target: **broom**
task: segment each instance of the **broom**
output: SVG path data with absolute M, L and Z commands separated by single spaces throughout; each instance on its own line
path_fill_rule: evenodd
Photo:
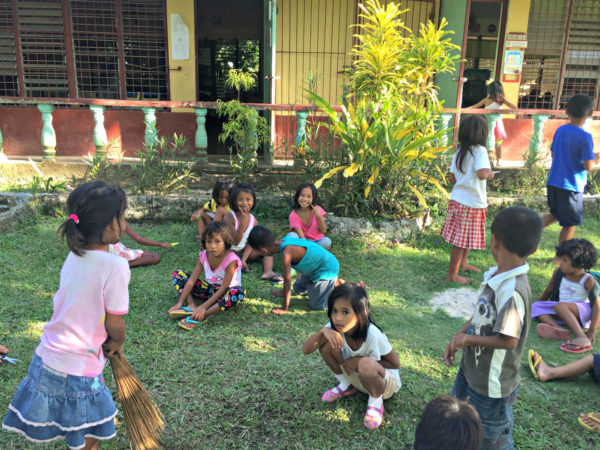
M 126 425 L 126 432 L 128 439 L 136 450 L 152 450 L 161 448 L 160 436 L 165 427 L 162 414 L 122 353 L 117 353 L 109 359 L 117 387 L 118 395 L 121 401 Z

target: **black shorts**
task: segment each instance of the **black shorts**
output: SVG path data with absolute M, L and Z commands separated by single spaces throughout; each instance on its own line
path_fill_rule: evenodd
M 600 383 L 600 354 L 593 354 L 594 361 L 592 369 L 590 369 L 589 374 L 597 383 Z
M 558 221 L 561 227 L 578 226 L 582 224 L 583 216 L 583 194 L 576 192 L 563 189 L 547 185 L 547 202 L 551 213 Z

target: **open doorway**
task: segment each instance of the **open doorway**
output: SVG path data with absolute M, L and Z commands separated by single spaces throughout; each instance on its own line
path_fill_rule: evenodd
M 502 51 L 506 18 L 506 0 L 471 0 L 467 9 L 468 29 L 466 39 L 465 60 L 463 77 L 467 80 L 463 86 L 462 99 L 462 107 L 467 107 L 476 103 L 486 96 L 486 87 L 489 82 L 500 79 L 500 71 L 502 59 Z

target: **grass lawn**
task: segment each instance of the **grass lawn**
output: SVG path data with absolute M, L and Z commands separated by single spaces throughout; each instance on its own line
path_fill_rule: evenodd
M 194 226 L 187 223 L 167 223 L 133 227 L 143 235 L 154 239 L 185 242 L 169 250 L 158 249 L 163 261 L 157 266 L 133 269 L 130 287 L 130 313 L 125 317 L 129 336 L 123 349 L 135 370 L 155 398 L 166 418 L 164 448 L 411 448 L 416 425 L 427 400 L 451 391 L 457 369 L 444 366 L 442 356 L 450 337 L 465 322 L 431 310 L 427 304 L 432 295 L 449 287 L 444 281 L 450 249 L 432 230 L 401 246 L 368 248 L 368 242 L 334 239 L 334 252 L 340 260 L 342 278 L 353 281 L 365 280 L 371 300 L 373 316 L 389 338 L 400 358 L 403 388 L 385 403 L 384 421 L 379 430 L 370 433 L 361 425 L 367 396 L 359 394 L 328 406 L 320 402 L 321 393 L 336 383 L 317 352 L 305 357 L 301 351 L 303 341 L 327 322 L 325 312 L 309 311 L 303 298 L 293 296 L 290 314 L 275 318 L 269 311 L 281 301 L 270 297 L 271 284 L 259 280 L 260 264 L 253 264 L 251 273 L 243 277 L 249 298 L 236 310 L 213 317 L 202 328 L 186 333 L 167 317 L 166 310 L 175 302 L 170 273 L 176 268 L 192 269 L 198 257 Z M 37 218 L 0 237 L 0 340 L 21 363 L 0 365 L 0 410 L 3 414 L 26 371 L 45 322 L 52 316 L 52 302 L 67 249 L 54 234 L 61 220 L 54 218 Z M 514 438 L 517 448 L 572 449 L 600 447 L 600 438 L 577 425 L 577 414 L 600 409 L 599 388 L 588 376 L 543 384 L 532 379 L 524 357 L 521 374 L 523 379 L 515 408 Z M 552 259 L 559 228 L 555 225 L 545 231 L 539 251 L 530 258 L 530 281 L 534 295 L 541 293 L 553 270 Z M 543 341 L 536 335 L 534 322 L 527 347 L 537 349 L 549 364 L 564 364 L 578 357 L 559 350 L 557 341 Z M 600 248 L 599 220 L 587 219 L 575 236 L 588 238 Z M 12 433 L 0 432 L 0 449 L 31 448 L 26 440 Z M 494 264 L 490 252 L 472 252 L 471 263 L 486 268 Z M 104 444 L 103 448 L 127 448 L 123 422 L 119 422 L 117 438 Z M 115 392 L 109 368 L 105 372 L 108 386 Z M 282 235 L 286 219 L 280 218 L 276 230 Z M 478 273 L 471 284 L 476 286 L 483 277 Z M 65 448 L 62 440 L 51 448 Z M 125 245 L 134 245 L 125 237 Z

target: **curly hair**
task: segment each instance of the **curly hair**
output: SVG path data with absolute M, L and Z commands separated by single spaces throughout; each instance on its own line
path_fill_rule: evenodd
M 558 246 L 556 248 L 556 257 L 564 256 L 568 257 L 571 261 L 573 267 L 576 268 L 587 270 L 591 269 L 597 262 L 597 252 L 593 244 L 589 241 L 585 239 L 573 239 L 564 241 Z

